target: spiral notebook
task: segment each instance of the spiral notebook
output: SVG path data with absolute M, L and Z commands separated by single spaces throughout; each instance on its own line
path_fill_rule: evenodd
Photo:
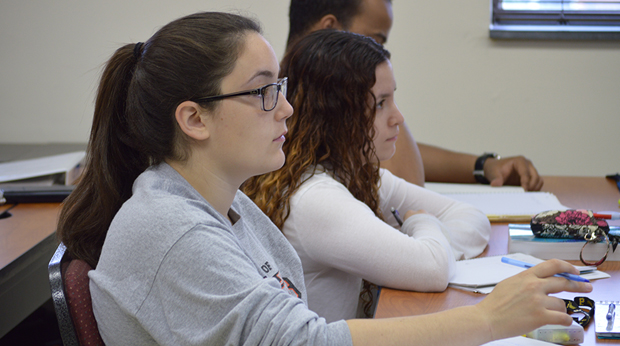
M 620 339 L 620 318 L 617 317 L 616 309 L 620 307 L 620 301 L 600 301 L 595 303 L 595 315 L 594 319 L 595 325 L 595 331 L 597 338 L 606 339 Z M 610 309 L 610 304 L 615 304 L 614 309 Z

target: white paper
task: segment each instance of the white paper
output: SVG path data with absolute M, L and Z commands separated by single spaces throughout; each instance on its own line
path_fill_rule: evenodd
M 459 261 L 456 262 L 456 270 L 454 275 L 449 282 L 450 287 L 461 289 L 478 293 L 487 294 L 491 292 L 497 283 L 521 272 L 527 269 L 501 262 L 501 257 L 507 257 L 535 265 L 544 261 L 543 260 L 532 256 L 521 253 L 515 253 L 511 254 L 495 256 L 483 257 Z M 597 270 L 593 267 L 581 266 L 574 266 L 582 273 L 580 276 L 589 280 L 609 278 L 609 274 Z
M 475 184 L 428 183 L 425 183 L 426 188 L 456 200 L 470 204 L 482 211 L 488 216 L 492 217 L 503 216 L 513 216 L 534 215 L 544 211 L 553 210 L 565 210 L 569 208 L 561 204 L 554 194 L 547 192 L 525 192 L 522 187 L 510 186 L 493 187 L 489 185 Z
M 508 186 L 494 187 L 489 185 L 477 184 L 466 184 L 444 183 L 425 183 L 425 188 L 432 191 L 442 194 L 460 194 L 465 193 L 469 194 L 474 193 L 522 193 L 526 191 L 520 186 Z
M 85 156 L 85 151 L 50 156 L 28 160 L 15 161 L 0 163 L 0 182 L 12 182 L 18 180 L 44 176 L 61 173 L 66 173 L 66 179 L 65 184 L 69 185 L 79 172 L 79 166 Z
M 445 196 L 470 204 L 479 209 L 487 215 L 533 215 L 550 210 L 565 210 L 569 208 L 561 204 L 555 195 L 547 192 L 526 192 L 524 193 L 510 193 L 488 194 L 445 194 Z
M 449 285 L 457 285 L 473 287 L 482 287 L 494 285 L 507 278 L 526 270 L 523 268 L 501 262 L 502 255 L 496 256 L 482 257 L 466 260 L 457 261 L 455 274 L 449 281 Z M 504 255 L 504 256 L 528 263 L 536 264 L 543 261 L 532 256 L 519 253 Z

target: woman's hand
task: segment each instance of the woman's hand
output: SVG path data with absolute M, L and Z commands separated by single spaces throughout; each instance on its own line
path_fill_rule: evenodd
M 488 325 L 493 339 L 500 339 L 526 333 L 547 324 L 559 324 L 569 326 L 572 322 L 572 317 L 566 313 L 565 303 L 561 299 L 547 295 L 563 291 L 585 293 L 593 291 L 590 283 L 579 282 L 552 276 L 564 272 L 574 274 L 579 274 L 578 270 L 569 263 L 555 259 L 544 262 L 505 280 L 499 283 L 488 297 L 475 306 L 482 310 L 482 314 L 487 317 Z

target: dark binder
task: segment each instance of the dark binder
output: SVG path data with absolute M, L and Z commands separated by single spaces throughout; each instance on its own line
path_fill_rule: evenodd
M 5 198 L 7 204 L 12 203 L 56 203 L 61 202 L 74 190 L 75 186 L 73 185 L 53 185 L 49 186 L 19 186 L 17 187 L 13 186 L 0 188 L 0 199 Z

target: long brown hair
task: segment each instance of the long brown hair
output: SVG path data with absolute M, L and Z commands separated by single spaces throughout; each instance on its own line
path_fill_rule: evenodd
M 291 47 L 282 61 L 280 75 L 289 77 L 287 97 L 294 109 L 294 113 L 287 123 L 289 131 L 283 149 L 287 159 L 284 166 L 279 170 L 249 179 L 243 186 L 244 191 L 271 219 L 281 230 L 290 213 L 290 199 L 303 183 L 302 178 L 308 179 L 315 174 L 318 165 L 323 165 L 339 181 L 344 184 L 354 197 L 368 205 L 378 218 L 383 218 L 379 205 L 379 166 L 373 142 L 376 101 L 371 89 L 376 81 L 375 73 L 377 65 L 389 59 L 390 53 L 370 38 L 353 33 L 331 30 L 320 30 L 306 36 Z M 375 286 L 365 280 L 360 295 L 366 316 L 370 316 L 373 299 L 372 291 Z
M 87 162 L 84 173 L 74 192 L 67 198 L 61 211 L 56 236 L 66 245 L 70 255 L 84 260 L 95 268 L 97 264 L 109 225 L 122 204 L 131 196 L 133 181 L 150 165 L 161 163 L 166 159 L 185 160 L 188 156 L 188 141 L 179 129 L 174 117 L 176 107 L 183 102 L 200 96 L 220 94 L 221 80 L 231 72 L 242 49 L 247 32 L 260 32 L 260 26 L 254 21 L 237 15 L 221 13 L 198 13 L 175 20 L 162 28 L 144 43 L 125 45 L 116 51 L 105 66 L 97 93 L 93 122 L 87 152 Z M 217 102 L 203 105 L 207 110 L 217 106 Z
M 352 33 L 333 30 L 321 30 L 310 34 L 296 43 L 283 58 L 280 75 L 289 77 L 287 97 L 294 109 L 294 113 L 287 123 L 289 131 L 283 149 L 287 159 L 284 166 L 279 170 L 249 179 L 243 186 L 244 191 L 281 229 L 289 214 L 290 199 L 302 183 L 302 176 L 320 165 L 324 165 L 355 197 L 369 206 L 377 216 L 381 217 L 378 198 L 379 173 L 376 155 L 373 142 L 376 107 L 371 90 L 376 81 L 375 72 L 377 65 L 389 59 L 390 53 L 370 38 Z M 313 171 L 306 178 L 312 177 Z

